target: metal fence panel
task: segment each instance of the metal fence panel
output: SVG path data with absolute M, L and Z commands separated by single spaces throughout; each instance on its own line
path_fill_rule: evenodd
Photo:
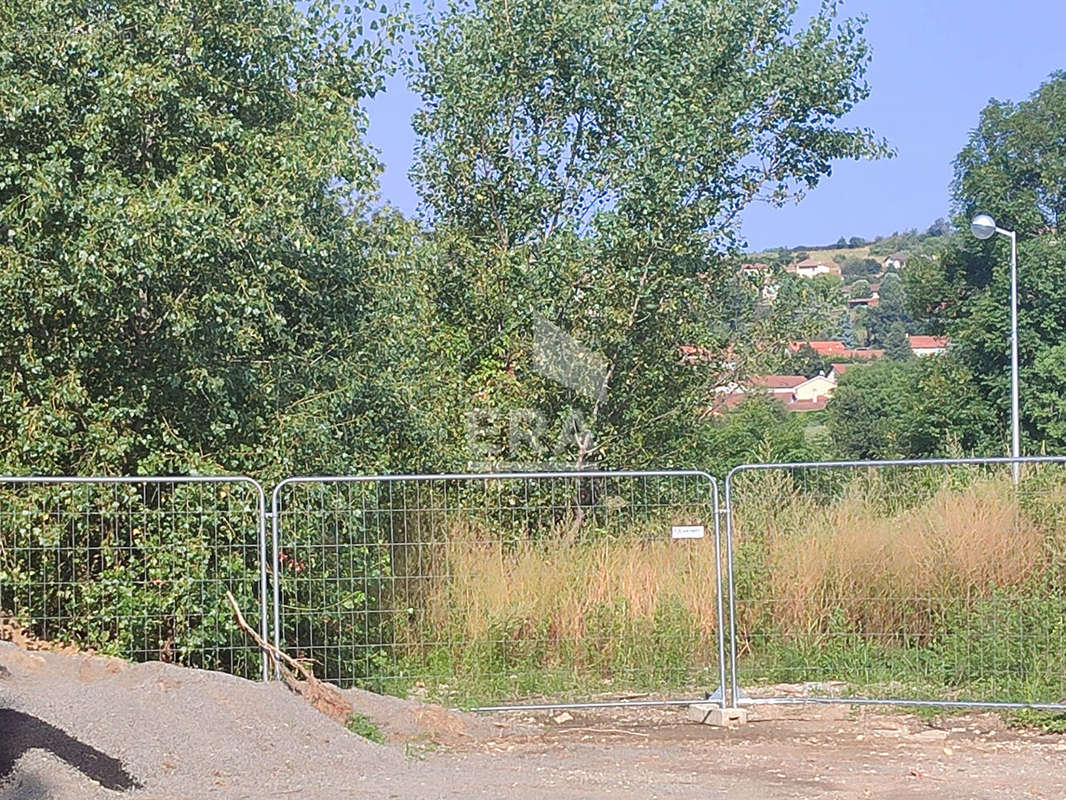
M 1066 710 L 1066 527 L 1066 457 L 1039 457 L 744 465 L 730 472 L 725 484 L 726 524 L 725 543 L 730 616 L 730 693 L 735 703 L 861 703 Z
M 452 704 L 503 698 L 553 697 L 673 689 L 724 681 L 724 636 L 716 486 L 709 474 L 693 471 L 589 472 L 327 477 L 295 478 L 281 482 L 273 494 L 275 643 L 311 663 L 319 677 L 338 684 L 403 694 L 413 692 Z
M 231 590 L 253 624 L 267 636 L 267 560 L 264 493 L 257 481 L 243 477 L 0 477 L 0 616 L 11 616 L 41 639 L 71 643 L 137 661 L 162 660 L 254 678 L 267 673 L 259 651 L 236 626 L 224 595 Z

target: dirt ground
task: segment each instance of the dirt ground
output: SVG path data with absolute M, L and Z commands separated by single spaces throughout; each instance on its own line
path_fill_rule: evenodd
M 137 665 L 75 653 L 32 652 L 0 641 L 0 799 L 11 800 L 46 798 L 337 798 L 610 798 L 614 800 L 670 798 L 1032 798 L 1066 799 L 1066 737 L 1006 728 L 997 715 L 981 714 L 934 719 L 844 707 L 796 706 L 754 709 L 750 724 L 733 731 L 688 722 L 683 709 L 614 709 L 586 711 L 474 715 L 356 691 L 345 693 L 357 710 L 375 720 L 387 736 L 386 745 L 375 744 L 346 731 L 279 684 L 258 684 L 223 675 L 160 664 Z

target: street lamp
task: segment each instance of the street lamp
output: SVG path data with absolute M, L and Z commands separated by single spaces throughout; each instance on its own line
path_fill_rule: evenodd
M 1017 308 L 1017 256 L 1016 233 L 998 227 L 992 217 L 986 214 L 979 214 L 971 221 L 971 231 L 976 238 L 985 240 L 997 233 L 1008 237 L 1011 242 L 1011 265 L 1010 276 L 1011 298 L 1011 368 L 1012 457 L 1016 459 L 1020 456 L 1018 339 Z M 1016 461 L 1012 465 L 1015 485 L 1018 483 L 1019 465 Z

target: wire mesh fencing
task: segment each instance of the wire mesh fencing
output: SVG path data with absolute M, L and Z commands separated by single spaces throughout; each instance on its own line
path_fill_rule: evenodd
M 401 694 L 416 693 L 452 704 L 544 696 L 563 698 L 621 692 L 716 687 L 725 679 L 716 487 L 709 474 L 688 471 L 294 478 L 282 482 L 273 493 L 276 644 L 313 664 L 317 676 L 332 682 Z
M 735 469 L 726 479 L 726 555 L 730 601 L 731 694 L 736 702 L 854 702 L 1025 707 L 1066 711 L 1066 523 L 1066 458 L 1024 458 L 746 465 Z
M 264 492 L 257 482 L 244 477 L 156 478 L 36 478 L 0 477 L 0 617 L 8 617 L 44 641 L 68 643 L 137 661 L 161 660 L 253 678 L 266 677 L 265 666 L 258 650 L 237 627 L 224 595 L 231 590 L 251 623 L 266 637 L 267 577 Z

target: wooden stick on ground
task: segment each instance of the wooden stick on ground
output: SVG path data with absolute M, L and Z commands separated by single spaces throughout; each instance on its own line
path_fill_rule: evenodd
M 302 664 L 277 647 L 263 639 L 246 621 L 232 593 L 227 590 L 226 598 L 233 610 L 239 627 L 248 634 L 266 656 L 270 664 L 278 668 L 286 685 L 293 691 L 301 695 L 316 709 L 342 724 L 346 723 L 353 710 L 352 706 L 335 687 L 321 682 Z M 304 679 L 298 681 L 294 671 Z

